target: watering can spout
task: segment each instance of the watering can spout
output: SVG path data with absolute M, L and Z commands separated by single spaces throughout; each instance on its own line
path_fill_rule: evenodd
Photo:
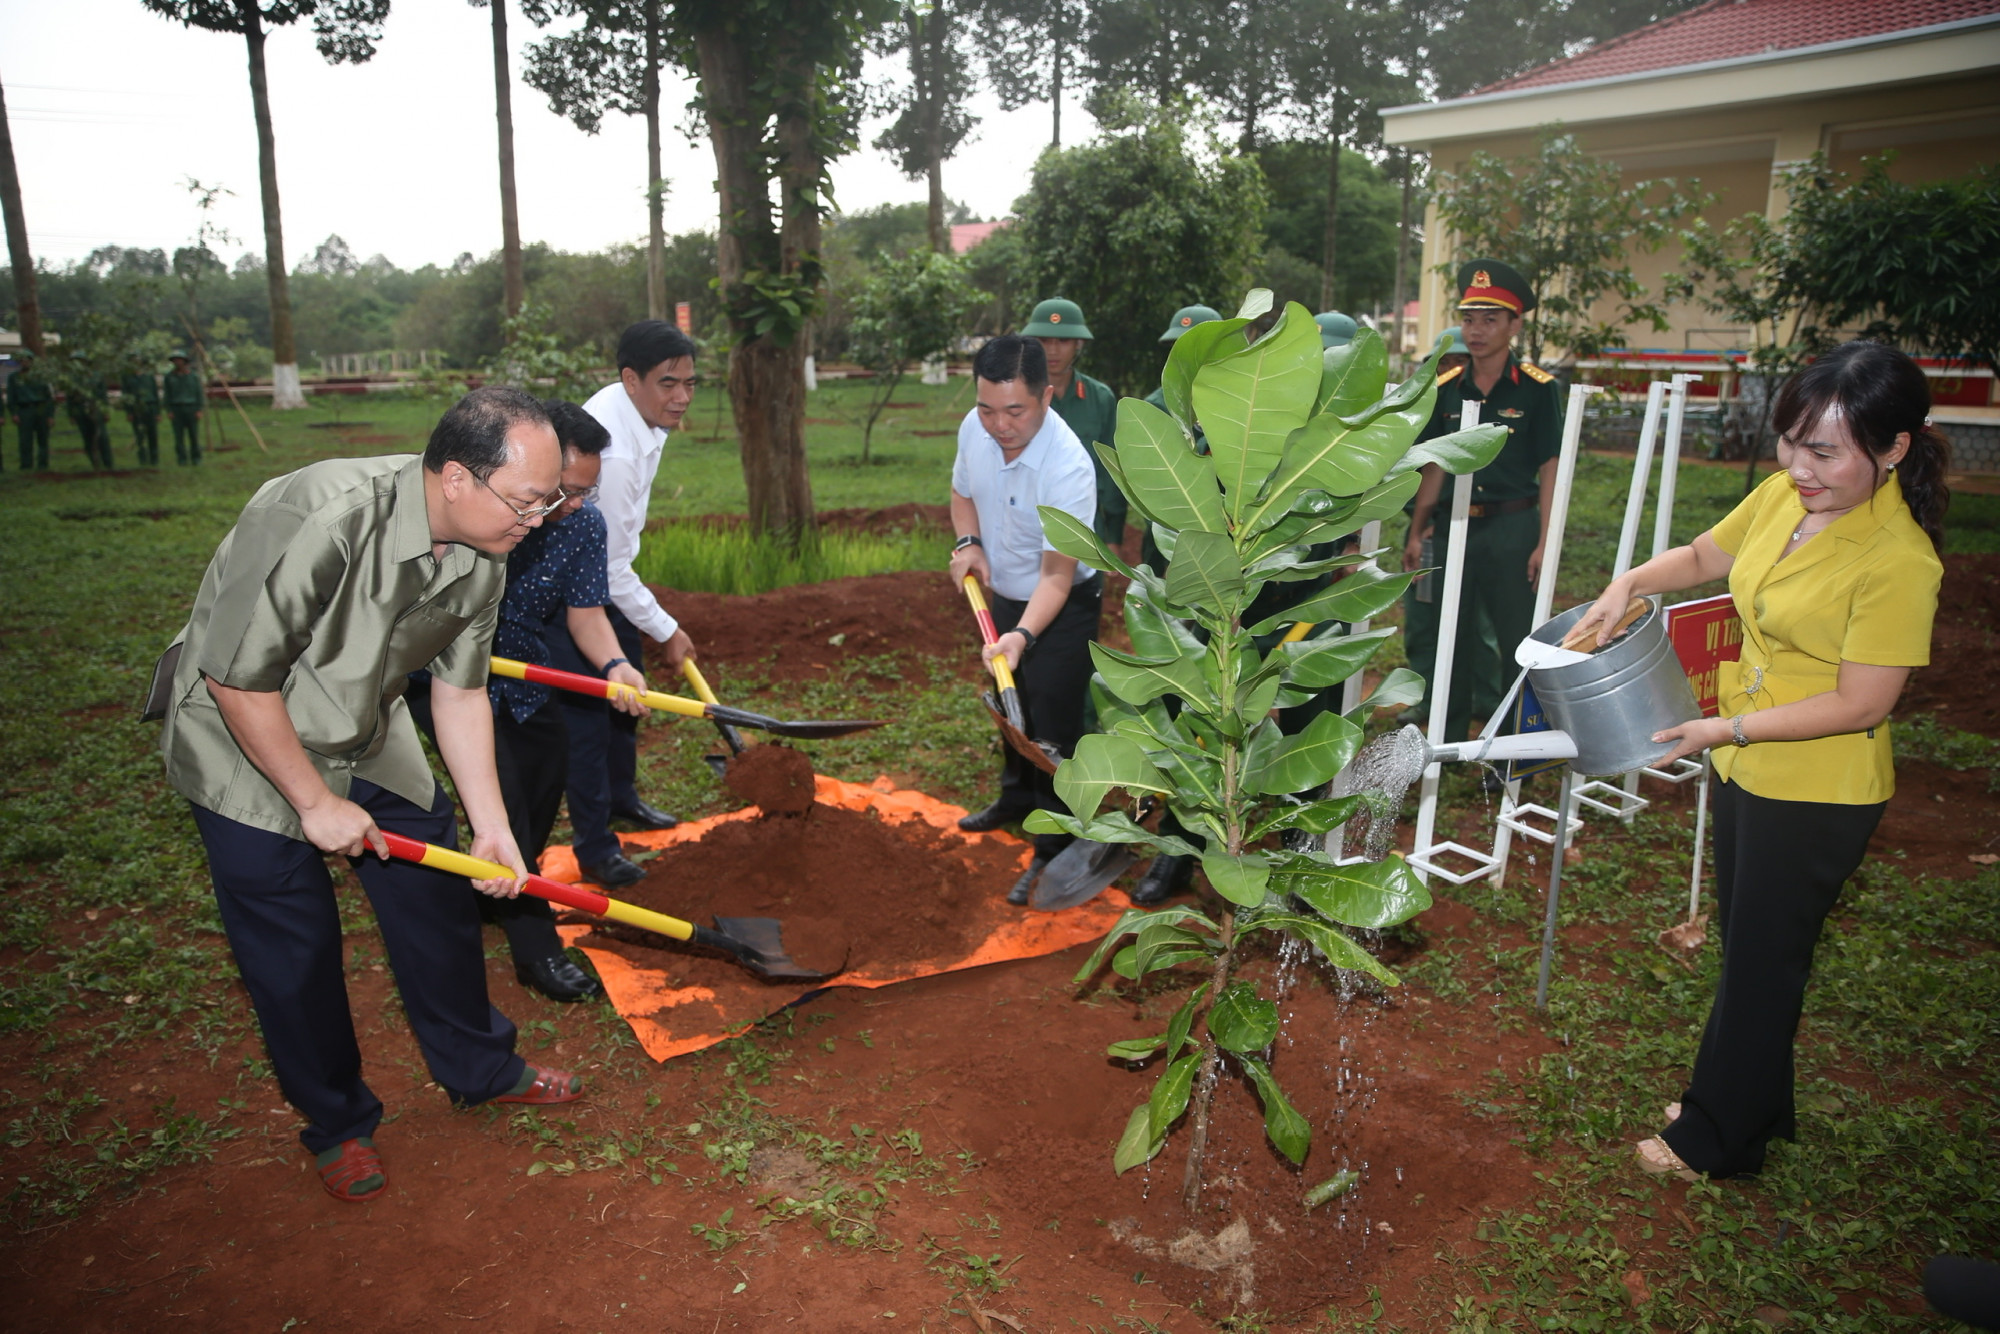
M 1431 757 L 1436 762 L 1499 762 L 1529 760 L 1573 760 L 1578 753 L 1575 739 L 1565 731 L 1552 730 L 1479 739 L 1436 747 Z

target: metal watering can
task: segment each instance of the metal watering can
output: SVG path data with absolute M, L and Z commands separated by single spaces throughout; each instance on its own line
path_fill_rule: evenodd
M 1527 734 L 1522 741 L 1563 736 L 1565 740 L 1545 755 L 1506 758 L 1568 758 L 1573 771 L 1586 776 L 1619 775 L 1655 765 L 1674 748 L 1675 742 L 1653 742 L 1653 734 L 1703 716 L 1666 631 L 1666 616 L 1659 598 L 1645 598 L 1646 609 L 1619 638 L 1590 655 L 1560 651 L 1562 639 L 1590 608 L 1588 602 L 1556 616 L 1532 632 L 1530 640 L 1546 649 L 1522 653 L 1534 694 L 1556 732 Z M 1571 748 L 1567 757 L 1559 747 Z

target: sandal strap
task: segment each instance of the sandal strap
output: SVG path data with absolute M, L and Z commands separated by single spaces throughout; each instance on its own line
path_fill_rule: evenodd
M 356 1139 L 343 1142 L 339 1147 L 339 1157 L 331 1164 L 318 1170 L 325 1189 L 339 1199 L 356 1200 L 378 1193 L 382 1187 L 362 1195 L 353 1194 L 351 1187 L 372 1176 L 381 1176 L 386 1186 L 386 1177 L 380 1157 L 374 1148 Z

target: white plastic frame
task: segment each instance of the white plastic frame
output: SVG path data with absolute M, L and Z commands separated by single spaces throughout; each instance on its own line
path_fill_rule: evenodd
M 1572 793 L 1572 800 L 1623 820 L 1628 820 L 1640 810 L 1651 804 L 1649 799 L 1600 780 L 1593 780 L 1576 787 Z M 1603 794 L 1609 800 L 1600 800 L 1591 793 Z
M 1408 863 L 1455 885 L 1461 886 L 1490 875 L 1499 864 L 1498 859 L 1489 853 L 1483 853 L 1453 841 L 1445 841 L 1406 856 Z M 1432 860 L 1435 855 L 1453 853 L 1474 863 L 1471 870 L 1463 872 L 1449 870 Z
M 1523 804 L 1500 816 L 1500 822 L 1510 829 L 1524 836 L 1548 845 L 1554 845 L 1556 823 L 1560 817 L 1555 810 L 1536 804 Z M 1568 833 L 1572 838 L 1584 825 L 1583 819 L 1572 811 L 1568 824 Z M 1551 826 L 1547 831 L 1525 822 L 1527 816 L 1547 819 Z

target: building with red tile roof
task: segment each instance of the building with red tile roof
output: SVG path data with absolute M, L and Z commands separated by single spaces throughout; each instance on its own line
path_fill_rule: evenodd
M 1781 217 L 1788 205 L 1780 174 L 1818 152 L 1840 171 L 1855 171 L 1864 159 L 1894 151 L 1891 175 L 1906 181 L 1936 180 L 2000 161 L 2000 0 L 1710 0 L 1704 4 L 1454 99 L 1384 110 L 1386 142 L 1428 154 L 1434 171 L 1452 173 L 1477 150 L 1508 158 L 1529 153 L 1542 127 L 1560 124 L 1590 152 L 1617 162 L 1633 190 L 1663 177 L 1694 178 L 1717 199 L 1705 214 L 1718 227 L 1750 211 Z M 1675 307 L 1669 332 L 1635 331 L 1633 341 L 1666 353 L 1742 346 L 1751 331 L 1712 327 L 1718 320 L 1695 307 Z M 1435 268 L 1457 254 L 1452 236 L 1442 235 L 1434 214 L 1427 219 L 1420 335 L 1425 344 L 1454 319 L 1454 304 Z M 1672 247 L 1658 254 L 1634 256 L 1634 269 L 1650 286 L 1679 263 Z

